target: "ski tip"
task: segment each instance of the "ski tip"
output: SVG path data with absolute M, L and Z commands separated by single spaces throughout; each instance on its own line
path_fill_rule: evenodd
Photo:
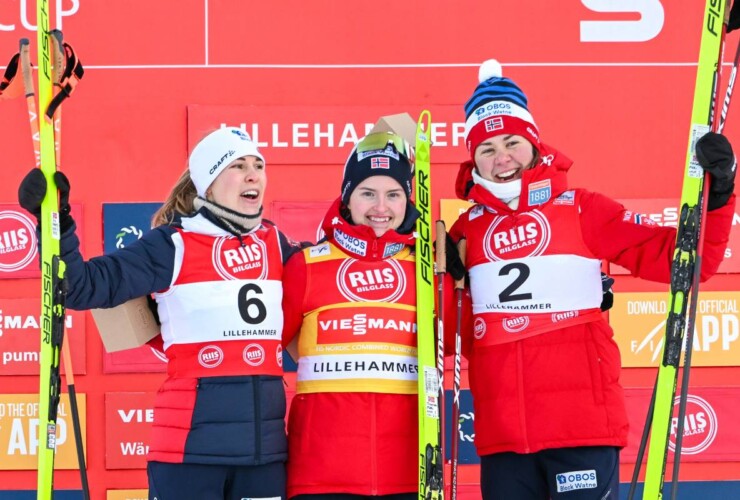
M 495 59 L 490 59 L 483 62 L 480 67 L 478 76 L 479 82 L 483 82 L 493 77 L 502 77 L 502 67 L 500 63 Z

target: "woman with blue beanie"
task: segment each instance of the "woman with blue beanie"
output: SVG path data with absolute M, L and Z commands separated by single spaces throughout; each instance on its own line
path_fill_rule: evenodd
M 610 327 L 601 314 L 601 261 L 609 261 L 624 267 L 640 278 L 669 283 L 677 229 L 659 226 L 600 193 L 567 186 L 567 173 L 574 162 L 543 142 L 529 108 L 526 95 L 514 81 L 502 76 L 501 65 L 492 59 L 481 66 L 478 85 L 465 106 L 467 146 L 471 157 L 461 164 L 456 184 L 457 196 L 475 203 L 449 230 L 453 241 L 467 240 L 465 266 L 469 274 L 473 319 L 464 337 L 475 416 L 475 444 L 481 459 L 481 486 L 484 500 L 618 499 L 619 450 L 627 444 L 628 426 L 624 395 L 620 382 L 620 355 Z M 726 137 L 709 132 L 696 145 L 698 161 L 711 177 L 701 279 L 709 278 L 722 262 L 735 205 L 734 185 L 735 158 Z

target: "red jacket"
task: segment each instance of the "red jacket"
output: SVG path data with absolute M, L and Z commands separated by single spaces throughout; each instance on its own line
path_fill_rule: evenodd
M 658 226 L 601 194 L 567 187 L 566 173 L 573 163 L 555 150 L 549 150 L 544 162 L 524 173 L 519 207 L 514 211 L 477 184 L 470 189 L 468 198 L 478 204 L 461 217 L 450 231 L 454 240 L 467 239 L 466 266 L 479 282 L 473 284 L 474 323 L 464 330 L 464 349 L 469 359 L 469 373 L 475 413 L 475 444 L 480 455 L 509 451 L 528 454 L 544 449 L 583 446 L 626 446 L 628 427 L 623 391 L 619 381 L 620 355 L 609 324 L 592 309 L 598 302 L 592 291 L 601 289 L 589 280 L 600 278 L 592 269 L 595 260 L 608 260 L 629 269 L 636 277 L 668 283 L 676 235 L 675 228 Z M 715 273 L 723 257 L 728 239 L 735 201 L 734 195 L 726 206 L 708 213 L 705 234 L 702 280 Z M 528 306 L 516 311 L 517 301 L 498 302 L 496 290 L 506 285 L 513 286 L 500 292 L 529 298 Z M 458 196 L 467 192 L 472 162 L 463 163 L 458 179 Z M 552 304 L 567 304 L 573 294 L 582 308 L 546 310 Z M 561 277 L 562 269 L 546 267 L 564 261 L 580 274 Z M 569 225 L 551 222 L 570 209 Z M 506 267 L 507 261 L 527 268 L 533 275 L 525 276 L 519 268 Z M 562 293 L 572 284 L 557 282 L 572 280 L 579 284 L 564 297 Z M 554 231 L 546 239 L 536 220 Z M 488 289 L 481 280 L 496 275 Z M 548 300 L 537 302 L 537 291 L 542 291 Z M 534 299 L 525 294 L 536 283 Z
M 417 488 L 418 458 L 416 332 L 414 255 L 409 251 L 414 237 L 390 231 L 378 239 L 369 227 L 350 225 L 340 214 L 338 201 L 327 214 L 324 225 L 328 241 L 306 249 L 290 258 L 285 268 L 283 309 L 285 322 L 283 341 L 286 346 L 296 337 L 300 354 L 296 395 L 291 404 L 289 419 L 288 497 L 303 494 L 342 493 L 362 495 L 383 495 L 415 492 Z

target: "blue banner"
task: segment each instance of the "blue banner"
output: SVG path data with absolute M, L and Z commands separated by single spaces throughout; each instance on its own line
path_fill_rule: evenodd
M 472 398 L 470 390 L 466 389 L 460 391 L 460 417 L 457 424 L 459 447 L 458 464 L 479 464 L 480 460 L 476 452 L 474 444 L 474 416 Z M 451 460 L 451 442 L 453 424 L 451 420 L 452 410 L 453 393 L 450 389 L 445 392 L 445 432 L 446 460 Z
M 104 254 L 108 254 L 129 244 L 138 239 L 151 228 L 151 219 L 155 212 L 161 207 L 162 203 L 103 203 Z

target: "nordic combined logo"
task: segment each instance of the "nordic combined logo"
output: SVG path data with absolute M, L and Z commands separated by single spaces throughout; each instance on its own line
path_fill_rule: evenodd
M 133 225 L 125 227 L 122 227 L 116 235 L 116 243 L 115 245 L 117 249 L 124 248 L 128 244 L 139 239 L 143 236 L 143 232 L 144 231 Z

